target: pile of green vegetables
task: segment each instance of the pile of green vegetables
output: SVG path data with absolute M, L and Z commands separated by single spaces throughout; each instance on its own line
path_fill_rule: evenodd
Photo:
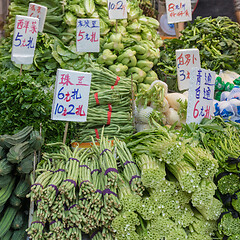
M 72 124 L 75 128 L 73 139 L 81 143 L 84 142 L 91 142 L 91 136 L 93 136 L 97 141 L 99 138 L 103 127 L 105 133 L 111 140 L 115 136 L 122 140 L 133 133 L 134 129 L 133 122 L 131 116 L 131 80 L 127 78 L 117 76 L 107 69 L 99 66 L 95 64 L 90 64 L 88 68 L 87 66 L 84 71 L 92 73 L 92 77 L 89 98 L 88 110 L 87 117 L 87 121 L 84 123 L 80 123 Z
M 13 135 L 1 135 L 0 138 L 0 238 L 4 240 L 15 239 L 26 239 L 26 231 L 28 224 L 28 216 L 26 213 L 29 209 L 29 202 L 26 196 L 30 190 L 30 178 L 29 174 L 33 169 L 34 157 L 37 157 L 36 151 L 40 149 L 43 143 L 43 138 L 40 136 L 38 131 L 33 130 L 33 127 L 27 126 L 20 131 Z
M 32 184 L 30 196 L 31 200 L 35 201 L 37 208 L 34 214 L 34 219 L 28 231 L 28 233 L 32 239 L 81 239 L 82 232 L 90 235 L 92 239 L 114 239 L 115 233 L 112 225 L 112 221 L 119 213 L 125 202 L 129 202 L 133 207 L 135 204 L 135 200 L 140 199 L 144 189 L 141 182 L 140 173 L 136 165 L 133 161 L 132 157 L 124 142 L 115 139 L 114 144 L 105 137 L 102 136 L 97 145 L 94 140 L 91 149 L 80 149 L 76 148 L 72 150 L 67 146 L 60 143 L 48 144 L 52 153 L 43 153 L 42 161 L 37 166 L 37 176 L 36 181 Z M 131 200 L 125 193 L 130 194 Z
M 200 53 L 201 67 L 207 69 L 218 72 L 221 70 L 233 70 L 239 73 L 240 71 L 239 64 L 240 54 L 239 50 L 240 38 L 240 28 L 238 23 L 232 21 L 227 17 L 221 17 L 213 18 L 209 17 L 203 18 L 198 16 L 193 23 L 188 23 L 187 27 L 182 32 L 180 39 L 166 39 L 164 42 L 164 46 L 160 54 L 160 59 L 157 65 L 156 70 L 160 79 L 166 79 L 170 89 L 177 91 L 176 80 L 176 59 L 175 50 L 179 49 L 198 48 Z
M 216 195 L 223 204 L 223 211 L 218 221 L 218 228 L 217 237 L 221 239 L 238 239 L 240 235 L 239 225 L 240 221 L 240 197 L 239 193 L 240 189 L 240 180 L 239 176 L 240 172 L 240 159 L 239 161 L 240 152 L 239 148 L 240 142 L 239 134 L 240 126 L 239 124 L 231 121 L 226 123 L 221 117 L 216 117 L 212 120 L 205 120 L 199 125 L 191 124 L 183 128 L 182 132 L 183 136 L 188 138 L 190 136 L 196 139 L 198 139 L 205 148 L 210 150 L 216 159 L 217 159 L 220 166 L 214 180 L 217 187 Z

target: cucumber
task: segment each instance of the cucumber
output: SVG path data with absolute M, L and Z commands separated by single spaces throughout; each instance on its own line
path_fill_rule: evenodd
M 7 174 L 9 175 L 0 176 L 0 188 L 2 188 L 10 183 L 13 177 L 11 174 Z
M 5 175 L 9 174 L 12 170 L 13 169 L 13 165 L 5 158 L 5 159 L 0 160 L 0 175 L 4 176 Z
M 30 146 L 31 147 L 35 150 L 40 150 L 44 142 L 43 138 L 40 134 L 39 131 L 32 131 L 31 135 L 30 133 L 30 138 L 29 142 Z
M 27 176 L 26 176 L 25 180 L 24 178 L 21 178 L 16 187 L 14 191 L 14 193 L 17 197 L 21 198 L 25 198 L 28 193 L 29 193 L 30 189 L 30 182 Z
M 3 237 L 8 231 L 9 230 L 15 216 L 16 216 L 18 209 L 19 208 L 9 207 L 5 210 L 5 211 L 3 216 L 0 222 L 0 238 L 2 239 Z
M 18 165 L 17 167 L 17 171 L 21 174 L 26 174 L 30 173 L 33 169 L 34 154 L 33 153 L 29 155 L 23 159 L 21 161 Z
M 13 207 L 17 207 L 21 205 L 21 199 L 17 197 L 13 192 L 9 200 L 9 202 Z
M 11 228 L 15 230 L 19 230 L 23 225 L 24 217 L 23 213 L 20 211 L 16 214 L 16 215 L 11 225 Z

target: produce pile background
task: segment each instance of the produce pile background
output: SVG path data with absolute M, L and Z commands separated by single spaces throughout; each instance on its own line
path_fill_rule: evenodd
M 159 24 L 157 20 L 143 15 L 145 1 L 140 1 L 143 11 L 139 6 L 139 1 L 128 1 L 128 20 L 118 20 L 117 30 L 115 20 L 108 20 L 107 0 L 31 1 L 16 0 L 11 2 L 8 19 L 5 26 L 6 38 L 1 39 L 0 54 L 0 112 L 3 117 L 0 123 L 0 179 L 7 184 L 0 189 L 0 225 L 2 229 L 0 238 L 12 240 L 15 233 L 20 240 L 25 238 L 26 223 L 21 213 L 29 207 L 22 202 L 26 196 L 36 203 L 33 221 L 27 232 L 32 239 L 81 239 L 84 232 L 92 239 L 157 239 L 173 240 L 180 239 L 240 239 L 239 218 L 240 162 L 239 164 L 240 126 L 233 122 L 224 122 L 222 118 L 216 117 L 211 120 L 204 119 L 201 124 L 186 124 L 187 93 L 172 93 L 176 88 L 175 50 L 181 48 L 199 47 L 203 67 L 217 72 L 221 69 L 239 71 L 239 59 L 240 27 L 225 17 L 198 19 L 184 30 L 181 39 L 166 40 L 164 44 L 157 32 Z M 70 124 L 67 146 L 61 143 L 65 123 L 50 120 L 51 108 L 55 78 L 57 68 L 92 72 L 93 76 L 89 102 L 88 118 L 85 124 Z M 23 65 L 23 75 L 19 76 L 19 66 L 12 63 L 10 57 L 15 15 L 26 15 L 29 2 L 33 2 L 49 7 L 44 32 L 39 33 L 33 65 Z M 100 18 L 101 38 L 101 53 L 88 54 L 76 52 L 75 29 L 77 18 Z M 33 147 L 28 145 L 35 143 L 35 150 L 39 150 L 44 139 L 32 129 L 38 129 L 41 122 L 43 126 L 43 134 L 46 144 L 36 171 L 36 180 L 31 173 L 33 165 Z M 68 144 L 72 139 L 82 142 L 91 142 L 91 149 L 71 149 Z M 231 90 L 238 82 L 233 85 L 224 83 L 218 79 L 218 91 Z M 26 130 L 23 126 L 32 126 L 29 134 L 23 134 Z M 136 119 L 138 124 L 136 134 L 133 125 Z M 132 86 L 136 95 L 135 102 L 132 97 Z M 16 194 L 19 190 L 23 191 L 21 196 Z M 154 14 L 147 10 L 146 14 Z

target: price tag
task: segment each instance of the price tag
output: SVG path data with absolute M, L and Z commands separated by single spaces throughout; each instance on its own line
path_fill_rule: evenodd
M 35 50 L 38 31 L 39 19 L 37 18 L 30 17 L 18 15 L 16 15 L 14 33 L 12 47 L 11 60 L 17 64 L 32 64 Z
M 38 31 L 41 32 L 43 31 L 45 21 L 47 12 L 47 7 L 39 5 L 34 3 L 30 3 L 29 6 L 28 12 L 28 16 L 33 17 L 35 17 L 39 19 L 39 22 Z
M 126 0 L 108 0 L 108 7 L 109 19 L 127 19 L 127 4 Z
M 99 19 L 78 19 L 77 22 L 77 32 L 76 43 L 77 51 L 80 52 L 99 52 L 100 47 L 100 28 Z
M 188 100 L 187 117 L 186 121 L 188 124 L 192 122 L 199 123 L 200 123 L 203 118 L 210 118 L 213 114 L 214 108 L 213 104 L 215 84 L 215 72 L 214 72 L 200 68 L 193 68 L 191 72 L 190 88 L 189 89 Z
M 184 90 L 189 89 L 190 75 L 191 69 L 195 67 L 201 68 L 200 60 L 199 51 L 198 49 L 179 49 L 181 50 L 176 50 L 176 57 L 177 73 L 178 83 L 178 87 L 180 91 Z
M 87 115 L 89 96 L 91 81 L 91 73 L 87 73 L 75 71 L 59 69 L 58 68 L 57 73 L 55 86 L 54 97 L 52 107 L 51 119 L 54 120 L 70 121 L 77 122 L 85 122 L 87 119 Z
M 169 24 L 172 23 L 185 22 L 190 21 L 192 20 L 191 1 L 192 0 L 166 0 L 166 6 L 168 22 Z

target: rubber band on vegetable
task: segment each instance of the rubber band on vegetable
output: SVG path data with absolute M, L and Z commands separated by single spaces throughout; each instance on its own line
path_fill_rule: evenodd
M 65 172 L 65 170 L 63 169 L 59 169 L 55 171 L 55 173 L 58 172 Z
M 67 179 L 65 180 L 64 181 L 64 182 L 68 182 L 73 183 L 76 188 L 77 183 L 73 180 L 71 179 Z
M 108 111 L 108 116 L 107 125 L 110 125 L 111 121 L 111 116 L 112 112 Z
M 108 104 L 109 112 L 112 112 L 112 105 L 110 104 Z
M 36 205 L 38 205 L 38 203 L 42 201 L 42 199 L 40 199 L 36 201 Z
M 114 168 L 109 168 L 105 171 L 104 175 L 106 175 L 110 172 L 114 172 L 118 173 L 118 170 Z
M 132 176 L 131 180 L 129 182 L 130 186 L 131 184 L 133 180 L 133 179 L 137 178 L 141 178 L 141 177 L 137 175 L 133 175 L 135 176 Z
M 97 91 L 94 95 L 96 102 L 97 105 L 101 105 L 100 104 L 98 97 L 98 93 Z
M 97 233 L 101 231 L 99 230 L 95 231 L 90 237 L 92 240 L 96 235 Z
M 48 224 L 51 225 L 57 222 L 55 221 L 53 221 Z
M 98 129 L 95 129 L 96 138 L 99 139 L 100 139 L 100 135 L 99 134 Z
M 81 199 L 78 200 L 80 201 L 88 200 L 85 198 L 81 198 Z
M 81 185 L 86 182 L 89 182 L 89 180 L 84 180 L 86 181 L 82 181 L 80 184 L 79 188 L 81 188 Z
M 31 223 L 31 225 L 36 223 L 40 223 L 43 227 L 45 226 L 44 223 L 43 223 L 40 221 L 35 221 Z
M 95 169 L 91 171 L 91 174 L 95 173 L 93 172 L 97 172 L 101 173 L 102 171 L 101 167 L 100 169 Z
M 112 91 L 114 88 L 114 86 L 118 85 L 119 80 L 120 82 L 120 77 L 118 75 L 117 78 L 113 86 L 111 86 Z
M 79 160 L 75 158 L 69 158 L 69 160 L 74 160 L 78 162 L 79 162 Z
M 55 190 L 56 191 L 56 195 L 57 195 L 59 191 L 56 185 L 51 184 L 47 186 L 52 186 Z
M 66 210 L 69 211 L 76 206 L 78 205 L 76 204 L 73 205 L 69 207 L 70 208 Z
M 40 186 L 43 190 L 43 186 L 39 183 L 35 183 L 30 187 L 32 188 L 34 186 Z
M 124 166 L 131 163 L 136 164 L 135 162 L 131 161 L 126 161 L 124 164 Z
M 105 195 L 108 194 L 110 195 L 111 194 L 117 197 L 117 194 L 109 189 L 106 189 L 102 192 L 103 196 Z
M 90 168 L 86 165 L 79 165 L 79 167 L 85 167 L 90 170 Z
M 101 153 L 100 156 L 104 154 L 103 153 L 107 152 L 105 151 L 110 151 L 112 154 L 112 151 L 108 149 L 104 149 Z
M 102 194 L 103 192 L 99 189 L 98 188 L 95 192 L 95 193 L 99 193 Z

